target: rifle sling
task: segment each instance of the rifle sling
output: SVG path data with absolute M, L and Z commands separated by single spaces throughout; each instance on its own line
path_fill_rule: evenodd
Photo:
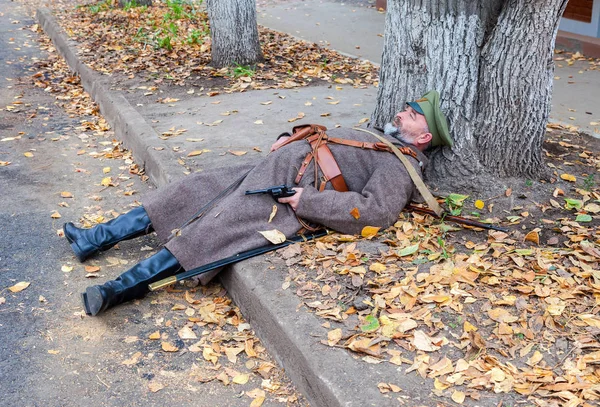
M 385 138 L 377 134 L 365 129 L 355 127 L 354 129 L 368 133 L 374 136 L 387 145 L 401 161 L 405 167 L 412 180 L 422 196 L 425 200 L 430 208 L 439 216 L 441 217 L 444 211 L 440 206 L 435 198 L 428 189 L 412 165 L 397 147 Z

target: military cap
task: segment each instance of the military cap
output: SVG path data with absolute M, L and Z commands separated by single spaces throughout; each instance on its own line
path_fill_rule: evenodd
M 453 141 L 449 133 L 446 117 L 440 109 L 439 94 L 436 90 L 431 90 L 421 98 L 413 102 L 406 102 L 418 113 L 424 115 L 430 131 L 432 135 L 432 146 L 446 145 L 451 146 L 453 145 Z

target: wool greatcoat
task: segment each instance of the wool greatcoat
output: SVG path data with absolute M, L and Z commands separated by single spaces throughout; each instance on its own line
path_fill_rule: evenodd
M 302 227 L 296 216 L 345 234 L 359 234 L 364 226 L 388 227 L 396 222 L 398 215 L 410 200 L 419 196 L 415 186 L 400 160 L 393 153 L 333 144 L 328 145 L 338 164 L 348 187 L 349 192 L 336 192 L 329 182 L 322 193 L 315 188 L 314 163 L 313 159 L 298 186 L 304 188 L 295 213 L 288 204 L 277 203 L 270 195 L 245 195 L 246 190 L 261 189 L 282 184 L 293 185 L 301 163 L 312 149 L 307 141 L 301 140 L 289 144 L 271 153 L 255 165 L 233 166 L 195 173 L 157 190 L 141 201 L 161 242 L 175 257 L 186 271 L 247 250 L 271 244 L 258 232 L 277 229 L 288 237 L 294 236 Z M 174 229 L 180 228 L 203 206 L 248 171 L 247 176 L 200 218 L 182 229 L 178 235 L 168 240 Z M 370 134 L 352 129 L 328 129 L 327 134 L 332 137 L 372 142 L 379 141 Z M 207 273 L 200 278 L 201 283 L 206 284 L 218 271 Z M 420 174 L 422 169 L 414 158 L 406 156 Z M 419 160 L 425 165 L 427 158 L 413 147 Z M 278 211 L 272 221 L 268 222 L 275 204 Z M 384 136 L 397 145 L 402 145 L 398 140 Z M 355 207 L 358 211 L 357 219 L 352 213 Z

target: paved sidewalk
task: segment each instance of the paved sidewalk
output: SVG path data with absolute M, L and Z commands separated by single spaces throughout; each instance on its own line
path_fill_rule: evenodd
M 271 4 L 267 1 L 259 3 L 258 16 L 259 24 L 277 30 L 287 32 L 305 40 L 318 43 L 347 54 L 356 56 L 380 64 L 384 38 L 385 13 L 364 5 L 322 0 L 305 0 Z M 575 61 L 571 66 L 565 61 L 557 60 L 550 120 L 561 124 L 576 125 L 585 133 L 600 138 L 600 125 L 593 125 L 589 123 L 600 123 L 600 100 L 597 96 L 600 92 L 600 61 L 594 66 L 587 61 Z M 562 54 L 555 57 L 561 58 Z

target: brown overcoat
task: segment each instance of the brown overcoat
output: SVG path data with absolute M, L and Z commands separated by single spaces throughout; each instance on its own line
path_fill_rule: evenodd
M 288 204 L 276 203 L 270 195 L 244 195 L 245 190 L 260 189 L 283 184 L 293 185 L 300 165 L 310 150 L 307 141 L 296 141 L 273 152 L 254 166 L 233 166 L 195 173 L 179 181 L 159 189 L 145 198 L 142 202 L 161 241 L 186 270 L 194 268 L 241 252 L 270 244 L 258 231 L 277 229 L 290 238 L 302 228 L 295 215 L 306 220 L 346 234 L 359 234 L 364 226 L 388 227 L 393 224 L 404 207 L 418 192 L 400 160 L 393 153 L 363 149 L 342 145 L 328 144 L 341 170 L 349 191 L 337 192 L 328 184 L 324 191 L 318 192 L 314 185 L 314 159 L 307 169 L 299 185 L 304 188 L 295 214 Z M 173 230 L 179 228 L 202 207 L 247 171 L 250 171 L 241 183 L 219 201 L 202 217 L 181 230 L 179 235 L 168 240 Z M 372 142 L 377 141 L 372 135 L 352 129 L 331 129 L 326 134 L 333 137 Z M 277 213 L 272 222 L 268 222 L 273 206 L 277 204 Z M 217 272 L 204 275 L 201 281 L 206 284 Z M 417 160 L 407 156 L 420 174 L 421 170 Z M 424 166 L 427 160 L 421 152 L 415 150 Z M 355 207 L 360 215 L 357 220 L 351 213 Z M 398 141 L 388 137 L 394 143 L 400 145 Z

